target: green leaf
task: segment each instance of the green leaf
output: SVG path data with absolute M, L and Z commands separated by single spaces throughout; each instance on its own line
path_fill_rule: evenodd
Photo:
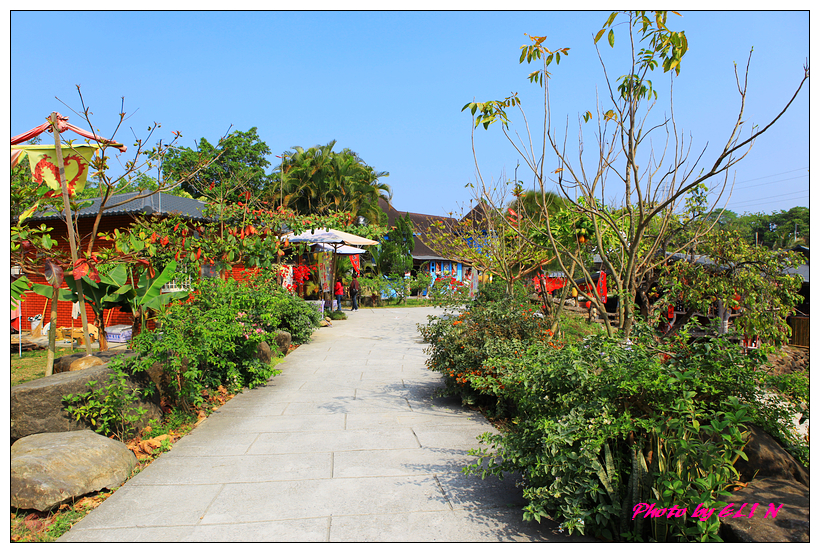
M 39 200 L 30 208 L 25 211 L 19 216 L 18 221 L 18 225 L 22 224 L 22 222 L 29 218 L 33 213 L 37 211 L 39 204 Z
M 38 283 L 31 283 L 31 290 L 37 294 L 48 298 L 52 298 L 53 290 L 52 286 Z
M 13 309 L 16 303 L 29 288 L 30 280 L 24 275 L 11 283 L 11 308 Z
M 605 29 L 601 29 L 596 35 L 594 39 L 594 43 L 598 44 L 597 43 L 603 35 L 605 33 Z
M 614 48 L 615 37 L 614 32 L 611 28 L 608 34 L 608 41 L 610 46 Z

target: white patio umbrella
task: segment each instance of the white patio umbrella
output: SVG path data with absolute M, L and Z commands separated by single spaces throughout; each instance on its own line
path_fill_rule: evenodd
M 354 247 L 355 246 L 347 246 L 343 245 L 339 246 L 335 249 L 336 254 L 341 255 L 348 255 L 346 256 L 361 254 L 366 253 L 366 250 Z M 323 251 L 334 251 L 334 246 L 327 244 L 321 243 L 316 245 L 316 247 Z
M 349 233 L 333 229 L 323 228 L 319 228 L 310 231 L 306 231 L 298 235 L 291 233 L 282 237 L 282 239 L 291 243 L 302 243 L 323 244 L 331 247 L 334 253 L 332 271 L 332 278 L 335 279 L 336 263 L 336 256 L 339 252 L 340 248 L 347 246 L 378 245 L 379 242 Z
M 320 228 L 306 231 L 298 235 L 291 233 L 284 236 L 283 239 L 296 243 L 302 242 L 328 244 L 337 247 L 343 245 L 378 245 L 377 241 L 334 229 Z

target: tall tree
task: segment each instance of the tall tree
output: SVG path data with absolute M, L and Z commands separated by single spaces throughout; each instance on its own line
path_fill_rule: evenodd
M 379 179 L 390 175 L 386 172 L 380 172 L 365 163 L 358 154 L 349 149 L 333 152 L 336 140 L 324 145 L 319 145 L 306 149 L 295 145 L 292 152 L 286 152 L 274 178 L 278 185 L 269 189 L 269 198 L 275 203 L 280 203 L 301 213 L 325 214 L 346 211 L 364 217 L 374 224 L 386 223 L 386 214 L 379 208 L 378 201 L 380 197 L 391 198 L 390 187 Z
M 197 144 L 196 150 L 189 148 L 177 148 L 168 153 L 162 161 L 162 170 L 171 178 L 179 178 L 190 173 L 202 160 L 217 159 L 207 168 L 182 181 L 182 188 L 193 197 L 198 198 L 203 196 L 215 186 L 225 189 L 235 189 L 230 201 L 239 201 L 245 192 L 250 192 L 255 195 L 267 189 L 269 178 L 265 172 L 270 163 L 265 156 L 272 154 L 270 148 L 258 135 L 256 126 L 245 132 L 235 131 L 220 139 L 215 147 L 205 138 L 201 138 Z
M 740 218 L 747 226 L 747 232 L 744 238 L 751 244 L 757 244 L 769 248 L 787 248 L 799 245 L 809 246 L 810 230 L 809 226 L 810 220 L 808 207 L 796 206 L 787 211 L 781 210 L 769 214 L 759 213 L 746 214 Z
M 331 153 L 336 141 L 332 141 L 324 146 L 313 146 L 306 150 L 300 146 L 294 146 L 292 152 L 285 152 L 278 173 L 280 184 L 281 202 L 283 206 L 290 207 L 301 213 L 318 213 L 324 207 L 323 184 L 327 175 L 331 161 Z
M 377 257 L 377 269 L 380 274 L 402 276 L 412 270 L 413 264 L 412 251 L 414 247 L 413 225 L 407 212 L 404 217 L 397 218 L 394 226 L 387 234 L 386 239 L 382 240 L 379 246 L 379 253 Z
M 609 275 L 608 282 L 619 298 L 618 327 L 628 335 L 636 315 L 635 300 L 646 288 L 671 250 L 658 257 L 679 208 L 689 193 L 705 183 L 719 180 L 727 188 L 729 170 L 747 155 L 756 139 L 765 132 L 785 113 L 809 78 L 809 66 L 805 66 L 795 91 L 777 116 L 766 124 L 755 126 L 744 136 L 744 113 L 749 63 L 744 74 L 736 72 L 739 105 L 736 123 L 728 130 L 725 144 L 713 160 L 705 159 L 706 148 L 693 160 L 688 157 L 692 146 L 679 132 L 673 113 L 657 117 L 652 112 L 659 94 L 649 77 L 659 67 L 673 80 L 679 76 L 683 59 L 688 50 L 688 41 L 683 31 L 675 31 L 667 26 L 667 12 L 641 12 L 624 14 L 612 13 L 593 39 L 596 44 L 606 35 L 609 46 L 614 48 L 616 40 L 615 22 L 624 20 L 627 53 L 625 73 L 613 80 L 599 50 L 598 55 L 604 74 L 606 93 L 594 110 L 585 110 L 577 120 L 581 130 L 576 152 L 569 150 L 568 138 L 552 127 L 550 105 L 551 65 L 569 54 L 569 48 L 548 49 L 544 44 L 546 36 L 530 36 L 530 42 L 521 47 L 520 62 L 538 63 L 540 67 L 529 75 L 529 80 L 542 86 L 545 110 L 543 136 L 537 141 L 527 131 L 526 142 L 509 129 L 511 122 L 509 110 L 522 107 L 517 93 L 501 100 L 467 103 L 462 110 L 470 110 L 477 128 L 499 122 L 502 131 L 532 172 L 541 190 L 552 189 L 554 181 L 570 209 L 585 219 L 594 231 L 587 247 L 599 254 Z M 549 217 L 545 217 L 551 245 L 563 267 L 573 264 L 586 268 L 577 253 L 554 238 Z M 594 150 L 583 139 L 583 125 L 594 124 Z M 710 230 L 708 219 L 702 219 L 703 224 L 691 232 L 692 240 Z M 622 205 L 612 209 L 601 200 L 614 195 L 621 198 Z M 668 150 L 658 151 L 647 138 L 666 133 L 655 144 L 667 144 Z M 547 151 L 555 157 L 554 169 L 545 168 Z M 607 247 L 604 239 L 607 235 L 617 240 L 616 247 Z M 591 281 L 592 277 L 585 269 L 585 278 Z M 599 309 L 603 308 L 599 298 L 595 298 Z M 679 244 L 681 250 L 689 244 Z

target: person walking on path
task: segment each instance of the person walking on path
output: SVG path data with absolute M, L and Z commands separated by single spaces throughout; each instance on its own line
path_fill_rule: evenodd
M 357 275 L 354 273 L 349 289 L 349 293 L 351 298 L 352 306 L 351 311 L 358 311 L 358 297 L 360 290 L 360 285 L 357 279 Z
M 334 292 L 337 302 L 337 311 L 342 312 L 341 305 L 342 300 L 344 293 L 344 288 L 343 283 L 341 278 L 337 280 L 335 285 Z

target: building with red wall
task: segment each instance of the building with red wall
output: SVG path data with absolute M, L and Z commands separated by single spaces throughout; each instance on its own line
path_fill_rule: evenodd
M 174 214 L 188 217 L 192 220 L 205 220 L 203 213 L 204 203 L 197 200 L 160 193 L 141 198 L 139 193 L 128 193 L 111 196 L 106 205 L 123 204 L 103 212 L 97 233 L 110 233 L 117 229 L 126 229 L 139 217 L 150 216 L 162 217 Z M 52 248 L 71 254 L 66 224 L 61 214 L 45 212 L 38 214 L 27 220 L 25 224 L 39 227 L 42 223 L 53 229 L 49 235 L 58 243 Z M 51 300 L 29 290 L 24 296 L 22 303 L 22 330 L 31 330 L 30 318 L 41 314 L 43 326 L 50 321 Z M 82 209 L 77 213 L 78 229 L 78 253 L 86 251 L 101 201 L 97 197 L 90 206 Z M 69 302 L 59 302 L 57 312 L 57 327 L 80 328 L 81 318 L 71 319 L 73 304 Z M 129 313 L 124 313 L 115 308 L 104 311 L 105 326 L 133 323 L 133 316 Z M 111 243 L 98 237 L 95 242 L 95 251 L 110 247 Z M 90 305 L 86 303 L 86 311 L 88 322 L 99 326 Z M 40 275 L 27 275 L 32 282 L 47 284 L 45 277 Z M 68 288 L 64 282 L 62 288 Z

